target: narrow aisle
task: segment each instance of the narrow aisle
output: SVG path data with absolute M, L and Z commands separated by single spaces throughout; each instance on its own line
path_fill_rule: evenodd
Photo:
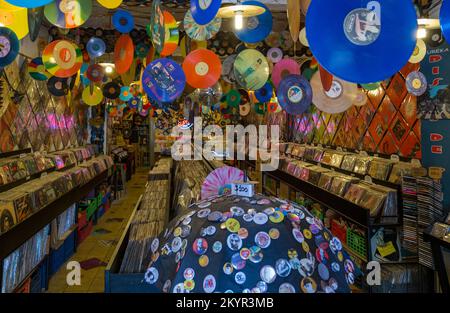
M 49 285 L 48 292 L 73 292 L 77 293 L 94 292 L 104 292 L 104 271 L 109 261 L 122 234 L 134 207 L 138 200 L 140 195 L 144 192 L 147 179 L 148 169 L 142 168 L 136 170 L 135 174 L 127 184 L 127 194 L 119 200 L 112 202 L 111 209 L 102 216 L 90 235 L 78 246 L 75 254 L 59 270 L 50 280 Z M 66 269 L 66 264 L 71 261 L 78 261 L 81 265 L 81 286 L 68 286 L 66 282 L 66 276 L 68 272 Z

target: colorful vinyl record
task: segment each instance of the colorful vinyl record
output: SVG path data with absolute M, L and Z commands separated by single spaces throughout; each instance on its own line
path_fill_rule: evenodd
M 246 103 L 244 104 L 239 106 L 239 112 L 240 116 L 246 116 L 250 113 L 251 109 L 251 107 L 250 103 Z
M 82 95 L 82 101 L 86 104 L 90 106 L 95 106 L 101 103 L 103 99 L 103 94 L 101 89 L 97 86 L 93 86 L 92 90 L 91 92 L 91 88 L 88 87 L 83 90 Z
M 114 50 L 114 58 L 116 69 L 117 74 L 123 74 L 129 70 L 133 62 L 134 54 L 134 47 L 133 42 L 131 38 L 128 34 L 122 34 L 117 41 Z
M 110 83 L 106 83 L 103 87 L 103 95 L 105 98 L 112 99 L 116 99 L 120 96 L 121 92 L 121 88 L 117 83 L 113 82 L 108 82 Z
M 67 95 L 69 91 L 69 87 L 67 82 L 67 78 L 62 78 L 54 76 L 51 76 L 47 81 L 47 86 L 49 93 L 53 95 L 54 96 L 58 96 L 58 97 Z
M 97 0 L 98 3 L 104 7 L 108 9 L 114 9 L 118 7 L 119 7 L 123 0 Z
M 163 58 L 162 59 L 158 59 L 149 64 L 145 69 L 142 78 L 142 84 L 147 95 L 152 99 L 160 103 L 170 103 L 177 99 L 182 93 L 186 84 L 186 77 L 181 67 L 171 59 Z
M 55 76 L 64 78 L 72 76 L 79 71 L 83 63 L 83 58 L 82 53 L 80 48 L 71 42 L 66 40 L 56 40 L 47 45 L 43 51 L 42 55 L 42 59 L 45 67 L 48 72 Z
M 273 63 L 277 63 L 283 59 L 283 53 L 281 49 L 277 48 L 270 48 L 267 53 L 267 59 L 271 61 Z
M 426 55 L 427 50 L 425 42 L 421 39 L 417 39 L 416 45 L 412 55 L 411 56 L 409 60 L 409 62 L 415 64 L 419 63 L 423 60 Z
M 366 92 L 363 91 L 365 90 L 359 89 L 358 90 L 356 94 L 355 93 L 355 98 L 353 102 L 353 105 L 356 106 L 363 106 L 367 104 L 368 98 Z
M 30 9 L 28 9 L 28 22 L 29 34 L 30 40 L 34 42 L 37 38 L 39 34 L 43 20 L 44 20 L 44 7 L 42 6 L 43 7 L 38 7 Z
M 173 54 L 178 47 L 179 39 L 179 32 L 177 22 L 174 16 L 168 11 L 163 12 L 164 17 L 165 37 L 163 48 L 160 54 L 165 57 Z
M 313 92 L 313 102 L 316 107 L 323 112 L 332 114 L 344 112 L 352 106 L 356 96 L 357 92 L 357 85 L 353 83 L 347 82 L 336 77 L 333 78 L 332 86 L 329 91 L 324 91 L 320 77 L 320 72 L 316 72 L 313 76 L 311 80 L 311 85 Z
M 219 80 L 221 73 L 222 69 L 220 59 L 216 54 L 209 50 L 205 49 L 199 49 L 190 53 L 185 59 L 182 65 L 183 70 L 186 75 L 186 80 L 188 84 L 192 87 L 197 88 L 207 88 L 212 86 Z
M 93 64 L 89 66 L 86 72 L 86 76 L 90 81 L 95 83 L 97 82 L 101 82 L 103 79 L 105 75 L 104 70 L 102 66 L 98 64 Z
M 311 1 L 306 18 L 306 28 L 311 51 L 321 65 L 334 75 L 350 82 L 361 83 L 366 83 L 383 80 L 393 75 L 405 65 L 412 54 L 416 43 L 417 17 L 413 4 L 410 0 L 382 1 L 363 0 L 359 1 L 347 1 L 323 0 L 323 1 Z
M 165 24 L 163 11 L 161 9 L 161 5 L 160 0 L 156 0 L 152 2 L 152 7 L 150 19 L 150 23 L 148 27 L 149 32 L 153 45 L 158 53 L 160 53 L 164 47 L 165 33 Z
M 234 63 L 236 59 L 237 55 L 233 54 L 229 56 L 223 61 L 222 68 L 222 79 L 226 82 L 230 84 L 232 84 L 236 83 L 236 79 L 234 73 Z
M 276 89 L 278 86 L 282 79 L 288 75 L 300 75 L 300 66 L 294 59 L 286 58 L 275 64 L 272 73 L 272 81 Z
M 133 96 L 130 90 L 130 87 L 128 86 L 122 86 L 120 92 L 120 97 L 119 95 L 120 100 L 124 101 L 126 102 L 130 100 Z
M 44 9 L 44 14 L 48 21 L 52 24 L 60 28 L 66 29 L 70 29 L 78 27 L 82 25 L 87 21 L 90 16 L 92 12 L 92 0 L 73 0 L 69 1 L 65 0 L 56 0 L 51 3 L 47 4 Z
M 196 23 L 192 16 L 191 12 L 188 10 L 185 15 L 183 23 L 184 23 L 184 28 L 188 36 L 192 39 L 197 41 L 201 41 L 208 40 L 214 37 L 219 31 L 222 23 L 222 19 L 217 17 L 213 19 L 210 23 L 203 25 Z
M 44 81 L 51 77 L 51 74 L 46 71 L 41 57 L 39 57 L 32 59 L 28 64 L 28 72 L 31 77 L 36 80 L 40 81 Z
M 22 7 L 30 8 L 34 8 L 44 6 L 49 3 L 55 0 L 32 0 L 34 1 L 26 0 L 7 0 L 5 1 L 15 6 Z
M 14 32 L 10 29 L 5 27 L 0 27 L 0 67 L 4 67 L 12 63 L 18 55 L 20 47 L 20 43 L 18 38 Z
M 146 58 L 148 55 L 150 51 L 150 47 L 147 43 L 141 42 L 137 44 L 135 49 L 135 53 L 138 58 Z
M 244 5 L 252 5 L 262 7 L 265 9 L 265 13 L 255 16 L 249 17 L 244 20 L 244 24 L 242 30 L 235 30 L 235 33 L 238 39 L 246 43 L 256 43 L 262 41 L 271 33 L 273 20 L 271 12 L 264 4 L 258 1 L 246 1 L 241 4 Z
M 87 43 L 86 45 L 86 49 L 89 54 L 91 58 L 101 57 L 106 51 L 106 45 L 104 41 L 100 38 L 96 37 L 92 37 Z
M 139 97 L 132 97 L 132 98 L 128 100 L 128 104 L 131 109 L 137 109 L 140 104 L 141 100 L 141 98 Z
M 207 199 L 208 197 L 231 193 L 231 184 L 236 181 L 242 181 L 244 178 L 244 172 L 241 170 L 234 167 L 227 166 L 223 166 L 212 171 L 206 178 L 202 185 L 201 192 L 201 199 Z
M 443 0 L 440 10 L 439 18 L 442 32 L 447 42 L 450 42 L 450 1 L 448 0 Z
M 240 105 L 241 99 L 241 95 L 239 91 L 234 89 L 232 89 L 227 93 L 226 98 L 226 102 L 229 107 L 237 107 Z
M 256 90 L 262 88 L 267 81 L 269 76 L 269 66 L 267 60 L 264 55 L 260 52 L 256 50 L 252 49 L 247 49 L 238 54 L 234 63 L 234 71 L 235 77 L 240 86 L 248 90 Z
M 299 75 L 288 75 L 281 81 L 277 89 L 277 95 L 279 103 L 282 107 L 287 113 L 292 115 L 296 115 L 300 114 L 304 112 L 310 107 L 312 99 L 313 94 L 311 86 L 307 80 L 303 76 Z
M 301 13 L 300 2 L 299 0 L 287 0 L 287 14 L 290 33 L 292 38 L 294 42 L 297 42 L 299 38 L 300 26 L 300 17 Z
M 420 96 L 424 94 L 426 92 L 427 88 L 427 82 L 426 78 L 423 73 L 422 73 L 418 71 L 412 71 L 406 78 L 406 85 L 408 92 L 415 96 Z
M 255 96 L 258 101 L 263 103 L 268 102 L 270 101 L 273 95 L 273 88 L 272 86 L 268 81 L 263 87 L 255 91 Z
M 190 0 L 190 6 L 191 6 L 190 10 L 193 17 L 196 22 L 201 25 L 205 25 L 211 22 L 215 18 L 222 3 L 222 0 Z
M 112 18 L 113 25 L 115 29 L 119 31 L 121 33 L 129 33 L 134 27 L 134 18 L 132 14 L 125 10 L 118 9 L 114 14 Z
M 15 33 L 19 40 L 24 38 L 29 32 L 27 10 L 26 8 L 18 7 L 12 5 L 2 0 L 0 3 L 0 26 L 6 27 L 10 29 Z
M 329 91 L 331 89 L 333 82 L 333 75 L 331 74 L 320 65 L 319 66 L 320 77 L 322 85 L 322 86 L 325 91 Z

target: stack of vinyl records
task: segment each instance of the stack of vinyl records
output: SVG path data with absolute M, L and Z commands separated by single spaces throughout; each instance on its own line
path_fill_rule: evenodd
M 416 178 L 412 177 L 404 176 L 402 179 L 402 190 L 403 212 L 403 225 L 401 237 L 402 244 L 403 250 L 403 258 L 414 258 L 418 256 L 418 237 L 417 228 L 418 218 L 417 195 L 417 183 Z
M 52 221 L 51 236 L 51 244 L 52 248 L 58 248 L 60 244 L 69 234 L 75 224 L 76 208 L 76 204 L 72 204 L 67 210 L 60 214 L 57 218 Z

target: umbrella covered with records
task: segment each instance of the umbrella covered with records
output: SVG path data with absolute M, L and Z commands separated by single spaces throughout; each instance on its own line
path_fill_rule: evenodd
M 229 195 L 214 196 L 192 205 L 188 212 L 173 219 L 162 233 L 151 244 L 151 259 L 143 280 L 156 292 L 183 293 L 187 292 L 202 293 L 220 292 L 249 293 L 277 292 L 284 293 L 345 293 L 350 291 L 359 271 L 345 251 L 341 242 L 326 229 L 321 221 L 309 213 L 305 208 L 294 203 L 276 198 L 270 198 L 257 194 L 250 197 Z

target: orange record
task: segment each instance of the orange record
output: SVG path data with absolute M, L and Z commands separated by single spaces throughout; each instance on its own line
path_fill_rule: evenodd
M 319 65 L 320 76 L 322 85 L 324 90 L 327 91 L 328 91 L 331 89 L 333 81 L 333 75 L 331 74 L 321 66 Z
M 183 70 L 186 76 L 186 80 L 189 85 L 195 88 L 208 88 L 216 84 L 220 77 L 222 70 L 220 59 L 215 53 L 209 50 L 205 49 L 197 49 L 190 53 L 185 59 L 182 65 Z
M 128 34 L 122 34 L 117 41 L 115 46 L 114 53 L 114 59 L 116 67 L 116 71 L 118 74 L 122 74 L 128 71 L 131 66 L 133 62 L 134 54 L 134 47 L 133 42 L 131 38 Z

